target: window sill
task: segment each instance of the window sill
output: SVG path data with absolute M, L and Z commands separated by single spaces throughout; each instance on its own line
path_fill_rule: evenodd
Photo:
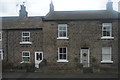
M 68 39 L 70 38 L 64 37 L 59 37 L 56 39 Z
M 113 61 L 101 61 L 101 63 L 113 63 Z
M 70 62 L 67 60 L 57 60 L 57 62 Z
M 32 44 L 32 42 L 20 42 L 20 44 Z
M 21 61 L 23 62 L 19 62 L 22 63 L 31 63 L 27 61 Z
M 114 39 L 114 37 L 101 37 L 101 39 Z

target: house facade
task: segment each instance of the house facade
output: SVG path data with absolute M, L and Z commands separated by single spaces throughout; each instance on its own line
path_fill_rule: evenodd
M 82 64 L 83 69 L 84 68 L 93 67 L 97 65 L 99 67 L 115 68 L 117 71 L 118 67 L 118 18 L 118 12 L 113 10 L 112 3 L 113 2 L 108 2 L 106 5 L 106 10 L 100 10 L 78 11 L 54 11 L 54 6 L 52 2 L 51 2 L 50 6 L 50 10 L 48 14 L 46 16 L 34 17 L 28 17 L 27 14 L 28 14 L 26 10 L 24 5 L 21 5 L 21 8 L 19 17 L 3 17 L 2 20 L 2 28 L 0 32 L 0 42 L 2 45 L 0 50 L 1 58 L 5 64 L 7 62 L 15 64 L 13 65 L 15 66 L 24 63 L 34 63 L 36 68 L 40 68 L 40 65 L 45 59 L 49 65 L 53 65 L 55 67 L 62 65 L 70 67 L 76 67 L 75 63 Z

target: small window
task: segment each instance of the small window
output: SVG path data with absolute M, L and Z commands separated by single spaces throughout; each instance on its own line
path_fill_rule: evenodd
M 0 32 L 0 41 L 2 41 L 2 32 Z
M 0 60 L 3 60 L 3 52 L 1 48 L 0 51 Z
M 68 62 L 67 59 L 67 48 L 58 48 L 58 62 Z
M 22 32 L 22 42 L 29 42 L 30 40 L 30 32 Z
M 67 39 L 67 24 L 58 24 L 58 39 Z
M 102 62 L 107 62 L 105 63 L 109 62 L 113 62 L 111 59 L 112 54 L 111 49 L 111 47 L 102 47 Z
M 110 23 L 103 23 L 102 28 L 102 37 L 112 37 L 112 24 Z
M 22 61 L 27 63 L 30 62 L 30 52 L 28 51 L 23 51 L 22 54 Z

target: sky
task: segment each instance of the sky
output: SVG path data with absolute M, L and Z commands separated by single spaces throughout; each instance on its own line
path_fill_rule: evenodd
M 19 14 L 20 5 L 24 2 L 25 2 L 26 9 L 28 13 L 28 16 L 45 16 L 49 11 L 49 7 L 51 0 L 0 0 L 0 16 L 18 16 Z M 52 0 L 54 5 L 54 10 L 57 11 L 68 11 L 83 10 L 105 10 L 106 8 L 106 3 L 109 1 L 107 0 Z M 117 11 L 118 11 L 118 3 L 120 0 L 111 0 L 113 3 L 113 9 Z

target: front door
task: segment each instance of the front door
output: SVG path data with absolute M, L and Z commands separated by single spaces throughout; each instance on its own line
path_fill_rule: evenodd
M 80 55 L 81 53 L 80 58 L 80 63 L 84 64 L 83 65 L 83 67 L 90 67 L 89 52 L 89 49 L 81 49 L 81 51 Z
M 35 52 L 35 67 L 38 68 L 39 68 L 39 64 L 42 62 L 43 58 L 43 52 Z

